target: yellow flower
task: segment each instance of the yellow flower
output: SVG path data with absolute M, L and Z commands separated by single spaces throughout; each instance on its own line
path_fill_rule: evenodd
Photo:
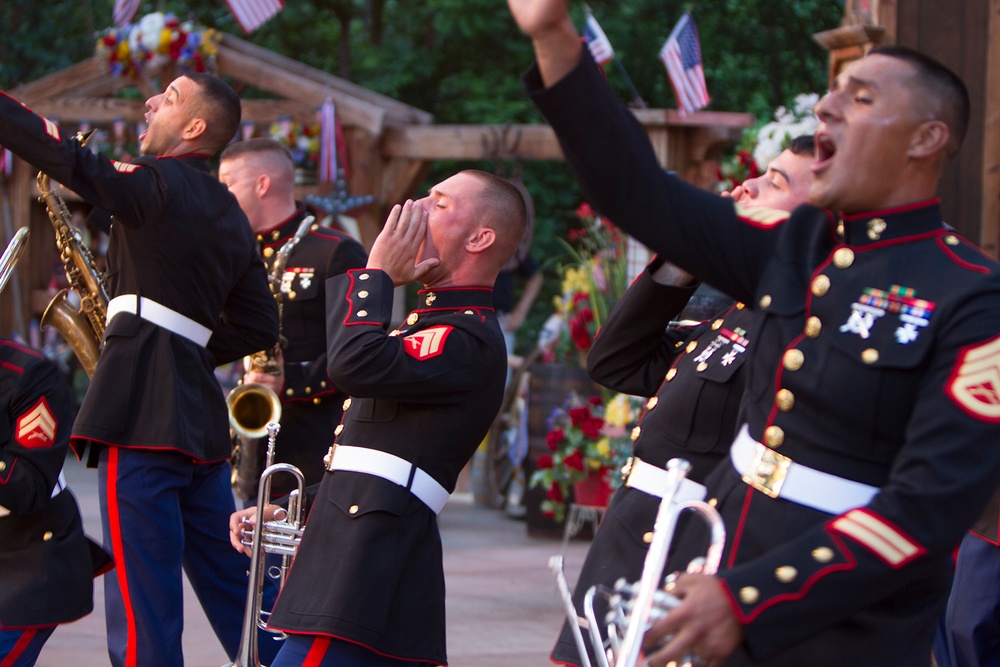
M 626 395 L 618 393 L 607 404 L 605 414 L 605 421 L 612 426 L 623 426 L 629 424 L 634 420 L 629 399 Z
M 603 437 L 595 444 L 595 448 L 600 457 L 605 460 L 611 457 L 611 451 L 610 442 L 608 437 Z M 600 461 L 596 467 L 601 467 Z

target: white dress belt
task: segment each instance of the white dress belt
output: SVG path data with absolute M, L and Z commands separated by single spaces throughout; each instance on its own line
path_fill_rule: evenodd
M 438 515 L 450 496 L 446 489 L 427 473 L 404 459 L 383 451 L 361 447 L 345 445 L 335 445 L 327 467 L 330 471 L 339 470 L 363 473 L 380 477 L 406 488 L 413 470 L 413 478 L 407 489 Z
M 67 485 L 65 479 L 63 471 L 61 470 L 57 478 L 57 480 L 50 495 L 50 498 L 54 498 L 65 489 Z M 0 517 L 6 516 L 10 514 L 10 510 L 0 504 Z
M 184 337 L 204 348 L 207 344 L 212 334 L 212 330 L 189 318 L 151 299 L 131 294 L 117 296 L 110 300 L 107 307 L 107 314 L 106 323 L 109 324 L 116 315 L 123 312 L 138 314 L 141 318 L 176 334 Z
M 841 514 L 853 508 L 866 506 L 880 489 L 877 487 L 844 478 L 799 464 L 756 441 L 749 434 L 748 427 L 744 423 L 730 449 L 730 457 L 734 467 L 746 483 L 772 497 L 779 497 L 792 502 L 835 515 Z
M 669 474 L 667 470 L 648 463 L 633 455 L 630 461 L 627 475 L 624 482 L 626 486 L 660 498 L 669 490 Z M 684 502 L 690 500 L 704 500 L 707 487 L 684 477 L 675 497 L 675 502 Z

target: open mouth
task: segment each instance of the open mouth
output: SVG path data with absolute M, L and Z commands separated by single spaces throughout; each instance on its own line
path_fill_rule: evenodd
M 819 171 L 827 166 L 835 155 L 837 150 L 834 140 L 828 135 L 824 133 L 818 133 L 815 135 L 816 149 L 816 161 L 813 166 L 813 171 Z

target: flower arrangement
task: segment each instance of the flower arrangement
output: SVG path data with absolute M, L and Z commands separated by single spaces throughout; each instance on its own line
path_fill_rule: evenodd
M 541 486 L 546 489 L 546 496 L 540 506 L 542 513 L 558 521 L 563 519 L 572 484 L 586 480 L 590 475 L 599 474 L 613 490 L 621 484 L 621 476 L 617 474 L 631 453 L 631 429 L 637 423 L 642 405 L 642 399 L 617 393 L 606 401 L 601 395 L 585 399 L 571 393 L 565 404 L 556 409 L 549 422 L 550 429 L 545 438 L 551 453 L 538 456 L 536 469 L 530 480 L 531 486 Z
M 269 126 L 269 137 L 283 144 L 291 152 L 294 163 L 296 167 L 307 170 L 315 170 L 319 164 L 320 150 L 320 139 L 321 129 L 319 124 L 305 125 L 294 120 L 289 116 L 283 116 Z
M 118 76 L 126 76 L 142 73 L 154 73 L 169 63 L 176 63 L 184 71 L 215 71 L 217 47 L 220 36 L 215 30 L 198 27 L 189 21 L 183 23 L 172 14 L 154 12 L 144 16 L 139 22 L 123 27 L 110 27 L 101 32 L 96 45 L 96 55 L 106 61 L 110 72 Z
M 583 202 L 575 212 L 581 223 L 580 229 L 570 231 L 567 247 L 571 260 L 562 267 L 562 292 L 554 298 L 555 312 L 550 320 L 553 324 L 550 344 L 542 360 L 550 362 L 578 364 L 583 363 L 596 333 L 611 307 L 627 288 L 624 242 L 618 230 L 606 219 L 596 214 L 589 204 Z
M 781 106 L 775 111 L 773 120 L 760 127 L 756 134 L 756 145 L 753 151 L 753 157 L 757 164 L 764 168 L 787 147 L 796 136 L 814 134 L 818 121 L 813 110 L 820 97 L 815 93 L 796 95 L 791 109 Z

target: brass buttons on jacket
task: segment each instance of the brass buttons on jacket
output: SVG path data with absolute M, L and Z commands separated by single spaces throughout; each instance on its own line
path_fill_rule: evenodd
M 776 395 L 776 404 L 779 409 L 784 412 L 788 412 L 793 408 L 795 400 L 794 393 L 787 389 L 780 389 Z
M 647 410 L 651 410 L 657 406 L 658 402 L 658 396 L 653 396 L 647 401 L 646 406 Z
M 772 448 L 779 448 L 784 442 L 784 433 L 782 428 L 773 425 L 766 428 L 764 432 L 764 438 L 765 444 Z
M 749 605 L 756 603 L 759 599 L 759 590 L 756 588 L 751 586 L 747 586 L 740 589 L 738 594 L 742 603 Z
M 435 302 L 437 298 L 436 294 L 432 292 L 428 292 L 425 296 L 425 305 L 430 306 Z
M 833 261 L 834 265 L 838 268 L 843 269 L 850 267 L 853 263 L 854 259 L 854 253 L 850 248 L 842 247 L 834 252 Z
M 875 241 L 880 239 L 887 226 L 887 224 L 883 218 L 875 218 L 868 221 L 867 226 L 867 235 L 870 240 Z
M 707 501 L 707 504 L 712 507 L 716 507 L 718 502 L 718 499 L 713 497 Z
M 358 297 L 362 298 L 366 298 L 369 296 L 369 292 L 366 290 L 362 290 L 358 292 Z
M 707 362 L 700 362 L 696 367 L 696 371 L 698 372 L 702 372 L 708 368 L 708 366 Z
M 0 472 L 1 472 L 5 471 L 7 466 L 6 462 L 2 461 L 0 461 Z
M 269 258 L 273 256 L 275 252 L 273 248 L 269 247 L 265 247 L 262 253 L 264 258 Z
M 711 328 L 713 330 L 717 330 L 721 327 L 723 323 L 723 319 L 717 319 L 712 323 Z
M 807 319 L 804 331 L 806 335 L 811 338 L 817 338 L 822 329 L 822 324 L 819 318 L 815 316 L 812 316 Z
M 369 311 L 362 309 L 356 312 L 357 317 L 367 317 Z
M 362 273 L 358 276 L 359 280 L 367 280 L 370 278 L 370 274 L 366 273 Z
M 638 439 L 641 433 L 641 429 L 640 426 L 636 426 L 631 430 L 630 438 L 633 442 Z
M 358 504 L 354 504 L 348 509 L 349 514 L 354 515 L 358 513 L 360 509 Z
M 826 563 L 832 560 L 834 556 L 833 550 L 828 547 L 825 546 L 814 549 L 811 553 L 812 557 L 818 562 L 822 563 Z
M 342 424 L 338 424 L 334 431 L 335 435 L 335 436 L 339 436 L 343 431 L 345 426 L 341 423 Z
M 43 541 L 50 541 L 53 537 L 53 532 L 51 531 L 45 531 L 42 537 Z
M 676 376 L 677 372 L 676 367 L 671 367 L 668 371 L 665 376 L 665 380 L 668 382 L 672 380 Z
M 344 400 L 342 408 L 344 412 L 345 411 L 348 410 L 351 406 L 352 404 L 352 400 L 349 396 L 348 398 Z
M 286 396 L 287 396 L 291 397 L 295 395 L 295 393 L 294 389 L 290 388 L 289 388 L 285 390 Z
M 786 351 L 783 356 L 783 364 L 784 368 L 791 371 L 795 371 L 800 369 L 804 362 L 804 354 L 799 350 L 794 348 Z
M 952 234 L 949 234 L 944 237 L 944 241 L 947 245 L 954 246 L 958 245 L 960 242 L 959 238 Z
M 694 351 L 697 347 L 697 341 L 693 340 L 688 343 L 688 344 L 685 349 L 687 353 L 690 353 Z
M 820 274 L 813 279 L 811 285 L 811 291 L 814 296 L 823 296 L 828 292 L 831 283 L 829 277 L 824 274 Z
M 863 362 L 867 364 L 872 364 L 878 361 L 879 357 L 879 351 L 873 348 L 869 348 L 862 351 L 861 356 Z
M 642 539 L 645 544 L 651 544 L 654 534 L 652 531 L 648 531 L 643 534 Z
M 789 583 L 797 577 L 797 569 L 791 566 L 781 566 L 775 570 L 775 576 L 781 583 Z
M 767 308 L 771 305 L 772 299 L 771 295 L 763 295 L 759 301 L 760 308 Z
M 411 326 L 417 323 L 419 316 L 417 313 L 413 312 L 408 315 L 406 320 L 407 324 Z

